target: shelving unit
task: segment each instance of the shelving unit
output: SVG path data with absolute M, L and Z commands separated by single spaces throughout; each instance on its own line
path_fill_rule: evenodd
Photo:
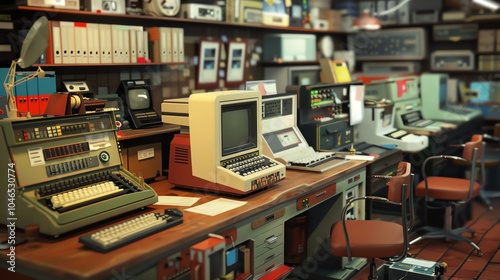
M 114 63 L 98 64 L 94 63 L 84 64 L 35 64 L 46 70 L 52 70 L 56 72 L 57 86 L 61 85 L 63 80 L 86 80 L 96 91 L 112 93 L 122 79 L 151 79 L 153 87 L 153 98 L 157 111 L 161 111 L 160 105 L 164 99 L 186 97 L 191 91 L 197 89 L 194 82 L 196 70 L 197 45 L 200 39 L 209 38 L 241 38 L 247 40 L 249 44 L 249 56 L 256 54 L 256 58 L 260 56 L 259 49 L 262 49 L 262 39 L 265 34 L 274 33 L 284 33 L 315 34 L 319 38 L 326 35 L 333 37 L 335 46 L 346 41 L 347 36 L 351 32 L 319 30 L 292 26 L 288 27 L 218 21 L 188 19 L 177 17 L 162 17 L 143 15 L 100 13 L 86 11 L 10 5 L 0 5 L 0 13 L 10 13 L 16 30 L 29 28 L 31 23 L 41 16 L 46 16 L 49 20 L 111 24 L 119 24 L 148 27 L 180 27 L 184 29 L 184 46 L 185 63 Z M 257 59 L 256 63 L 249 63 L 246 68 L 245 80 L 264 80 L 264 67 L 273 66 L 279 67 L 289 65 L 317 65 L 318 61 L 287 62 L 281 63 L 264 61 Z M 223 83 L 220 88 L 225 88 Z

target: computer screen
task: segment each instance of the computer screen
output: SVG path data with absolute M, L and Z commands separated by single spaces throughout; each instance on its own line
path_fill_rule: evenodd
M 447 87 L 448 78 L 443 76 L 439 78 L 439 83 L 438 88 L 439 86 L 439 107 L 440 109 L 444 109 L 447 105 L 447 92 L 448 94 Z
M 305 66 L 306 67 L 297 66 L 299 67 L 292 67 L 289 69 L 290 73 L 289 78 L 287 85 L 311 85 L 318 84 L 320 81 L 320 68 L 313 67 L 309 67 Z
M 246 102 L 244 103 L 221 105 L 221 130 L 222 136 L 221 140 L 222 148 L 222 156 L 226 156 L 238 152 L 257 147 L 257 106 L 256 102 Z
M 301 139 L 293 128 L 290 127 L 285 129 L 270 132 L 263 135 L 269 147 L 274 154 L 297 147 L 302 143 Z
M 127 93 L 128 107 L 129 105 L 130 110 L 142 110 L 150 108 L 151 104 L 151 98 L 149 90 L 145 88 L 137 88 L 133 89 L 129 89 Z

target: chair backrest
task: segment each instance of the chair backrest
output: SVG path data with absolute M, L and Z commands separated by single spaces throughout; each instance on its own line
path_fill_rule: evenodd
M 402 190 L 401 186 L 404 184 L 411 187 L 411 164 L 407 162 L 399 162 L 396 175 L 392 176 L 387 184 L 388 188 L 388 194 L 387 198 L 392 201 L 400 203 L 402 202 Z M 410 195 L 410 192 L 407 192 L 405 199 L 408 199 Z
M 483 140 L 483 136 L 478 134 L 474 134 L 476 135 L 473 135 L 470 141 L 466 143 L 465 143 L 462 156 L 465 159 L 471 162 L 473 161 L 473 159 L 474 149 L 477 148 L 476 157 L 476 161 L 480 161 L 481 160 L 481 156 L 483 153 L 483 146 L 482 144 Z
M 408 162 L 399 162 L 396 175 L 392 176 L 387 184 L 388 186 L 388 194 L 387 199 L 393 203 L 399 203 L 401 208 L 401 224 L 404 230 L 405 228 L 407 232 L 403 235 L 405 244 L 408 244 L 408 233 L 412 230 L 414 223 L 413 184 L 413 176 L 411 172 L 411 164 Z M 404 257 L 408 251 L 404 251 L 402 255 L 393 259 L 398 259 Z

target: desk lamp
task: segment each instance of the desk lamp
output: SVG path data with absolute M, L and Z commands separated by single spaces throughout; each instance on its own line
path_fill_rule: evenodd
M 495 11 L 500 8 L 500 4 L 495 1 L 491 0 L 472 0 L 472 2 L 483 7 L 488 8 L 494 11 Z
M 384 11 L 378 12 L 373 12 L 373 16 L 371 15 L 370 10 L 366 9 L 363 12 L 361 16 L 356 19 L 353 24 L 353 29 L 358 30 L 360 29 L 365 30 L 377 30 L 381 28 L 381 24 L 379 20 L 376 16 L 383 16 L 395 12 L 403 6 L 407 4 L 411 0 L 404 0 L 400 2 L 400 3 L 393 7 Z
M 22 45 L 21 50 L 20 57 L 12 62 L 4 81 L 4 85 L 7 97 L 7 101 L 6 108 L 7 118 L 18 118 L 18 111 L 15 98 L 12 90 L 18 85 L 37 77 L 42 79 L 45 75 L 45 72 L 39 67 L 35 72 L 16 81 L 15 78 L 17 64 L 23 69 L 32 65 L 42 54 L 48 46 L 48 21 L 46 17 L 40 17 L 33 25 L 30 29 Z M 26 116 L 30 117 L 29 112 L 26 112 Z

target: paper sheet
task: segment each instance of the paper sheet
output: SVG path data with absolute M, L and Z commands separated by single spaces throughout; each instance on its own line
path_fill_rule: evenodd
M 172 196 L 159 196 L 158 198 L 158 202 L 153 205 L 160 205 L 179 206 L 191 206 L 197 202 L 200 198 L 192 197 Z
M 185 209 L 185 211 L 188 211 L 205 215 L 214 216 L 222 213 L 236 208 L 244 205 L 246 202 L 239 201 L 222 198 L 217 199 L 192 208 Z

